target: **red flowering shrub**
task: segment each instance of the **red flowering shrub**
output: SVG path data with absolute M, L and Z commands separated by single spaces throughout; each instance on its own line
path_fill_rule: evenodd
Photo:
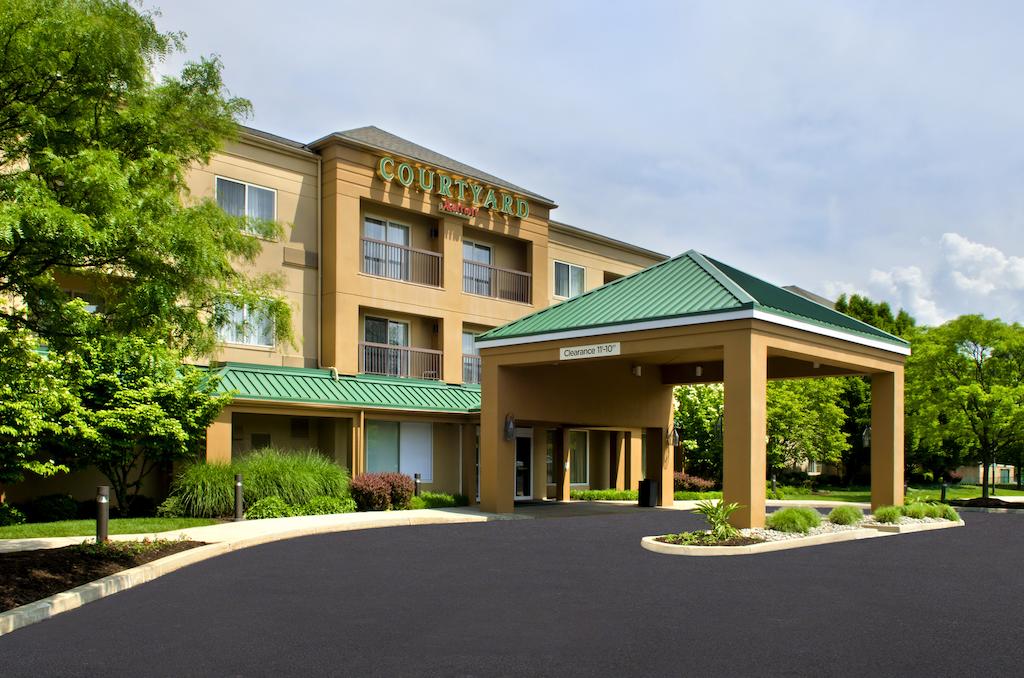
M 359 475 L 350 480 L 350 493 L 359 511 L 386 510 L 391 506 L 391 490 L 387 481 L 381 476 L 385 474 L 372 473 Z
M 371 473 L 363 474 L 352 479 L 350 483 L 350 493 L 359 511 L 383 510 L 394 509 L 407 509 L 414 492 L 414 480 L 409 476 L 404 474 L 392 472 L 385 473 Z
M 716 485 L 714 481 L 705 479 L 697 476 L 688 475 L 677 471 L 674 475 L 674 491 L 699 492 L 706 492 L 714 490 Z
M 389 486 L 390 500 L 390 505 L 392 509 L 407 509 L 413 495 L 415 486 L 413 478 L 408 475 L 393 472 L 379 474 Z

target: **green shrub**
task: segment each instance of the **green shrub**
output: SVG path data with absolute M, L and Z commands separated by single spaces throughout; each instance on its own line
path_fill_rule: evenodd
M 711 530 L 711 534 L 716 541 L 724 541 L 739 536 L 739 530 L 729 523 L 728 519 L 731 514 L 740 508 L 739 503 L 731 503 L 727 504 L 722 500 L 715 502 L 708 500 L 703 500 L 692 510 L 704 516 L 708 523 Z
M 961 519 L 958 513 L 952 506 L 946 505 L 943 510 L 943 515 L 941 516 L 947 520 L 954 521 L 960 521 Z
M 570 490 L 570 499 L 585 501 L 617 500 L 622 501 L 636 501 L 638 498 L 638 492 L 634 490 L 596 489 L 589 489 L 587 490 Z
M 185 516 L 181 498 L 176 496 L 170 496 L 156 508 L 156 517 L 161 517 L 176 518 Z
M 928 505 L 921 503 L 915 503 L 903 507 L 903 514 L 909 518 L 918 519 L 925 519 L 928 515 Z
M 193 517 L 219 517 L 232 515 L 234 511 L 234 475 L 243 474 L 243 489 L 245 505 L 250 506 L 265 498 L 275 496 L 289 505 L 300 506 L 318 497 L 328 496 L 343 500 L 349 497 L 349 480 L 347 470 L 314 451 L 288 452 L 268 448 L 252 452 L 228 464 L 198 463 L 185 467 L 173 483 L 171 495 L 180 499 L 183 515 Z
M 811 529 L 820 525 L 821 517 L 816 510 L 805 507 L 787 507 L 774 512 L 767 517 L 766 524 L 768 528 L 782 532 L 806 534 Z
M 689 491 L 676 491 L 673 495 L 674 500 L 695 500 L 718 499 L 722 499 L 722 491 L 716 491 L 699 492 Z M 636 499 L 636 492 L 633 492 L 634 496 L 633 498 Z
M 460 494 L 451 494 L 436 492 L 424 492 L 418 497 L 412 497 L 410 504 L 410 508 L 444 508 L 462 506 L 468 506 L 468 497 Z
M 51 494 L 36 498 L 26 503 L 23 509 L 27 522 L 37 523 L 42 522 L 51 522 L 77 519 L 78 513 L 78 503 L 70 494 Z
M 249 507 L 245 512 L 245 519 L 260 519 L 289 517 L 295 514 L 293 511 L 280 497 L 270 496 L 259 500 Z
M 5 503 L 0 503 L 0 527 L 4 527 L 8 526 L 21 524 L 25 522 L 25 516 L 20 510 L 9 504 Z
M 903 514 L 901 508 L 896 506 L 884 506 L 875 510 L 873 514 L 874 520 L 879 523 L 883 523 L 894 524 L 898 523 Z
M 926 505 L 926 515 L 928 518 L 941 519 L 945 516 L 945 505 L 938 503 L 930 503 Z
M 841 525 L 854 525 L 860 523 L 863 519 L 863 514 L 860 509 L 852 506 L 841 506 L 833 509 L 829 513 L 827 518 L 832 524 Z
M 234 465 L 221 463 L 197 463 L 185 467 L 172 484 L 171 495 L 178 498 L 184 515 L 191 517 L 222 517 L 234 514 Z
M 326 496 L 316 497 L 302 505 L 294 508 L 294 515 L 322 515 L 348 513 L 356 510 L 355 502 L 350 498 L 341 499 L 334 497 Z

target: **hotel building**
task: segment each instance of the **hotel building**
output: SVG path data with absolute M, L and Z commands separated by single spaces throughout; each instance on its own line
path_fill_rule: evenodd
M 277 341 L 273 327 L 257 318 L 225 330 L 209 364 L 236 397 L 207 432 L 207 460 L 223 461 L 256 448 L 317 449 L 353 472 L 394 471 L 420 475 L 423 489 L 477 495 L 481 368 L 474 340 L 478 334 L 662 261 L 664 255 L 553 220 L 554 201 L 373 126 L 330 134 L 307 145 L 248 128 L 207 165 L 194 168 L 188 179 L 192 199 L 213 199 L 231 213 L 275 220 L 284 226 L 283 238 L 265 242 L 253 270 L 279 273 L 292 310 L 294 342 Z M 640 434 L 625 444 L 624 457 L 611 454 L 617 440 L 608 430 L 569 431 L 574 488 L 635 487 L 640 475 Z M 553 497 L 552 430 L 517 429 L 513 495 L 518 499 Z M 249 311 L 239 307 L 234 316 L 241 321 Z

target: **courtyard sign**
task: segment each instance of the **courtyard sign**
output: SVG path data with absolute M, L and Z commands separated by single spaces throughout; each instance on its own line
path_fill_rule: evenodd
M 559 349 L 559 360 L 571 360 L 612 356 L 620 355 L 620 342 L 612 342 L 600 344 L 568 347 L 563 347 Z
M 389 156 L 383 156 L 378 162 L 377 175 L 386 182 L 395 181 L 405 187 L 412 187 L 414 183 L 419 190 L 439 196 L 442 200 L 441 211 L 463 217 L 476 216 L 479 209 L 486 209 L 522 219 L 529 215 L 529 202 L 523 198 L 476 182 L 469 179 L 456 179 L 440 170 L 421 166 L 417 167 L 407 161 L 399 161 Z

